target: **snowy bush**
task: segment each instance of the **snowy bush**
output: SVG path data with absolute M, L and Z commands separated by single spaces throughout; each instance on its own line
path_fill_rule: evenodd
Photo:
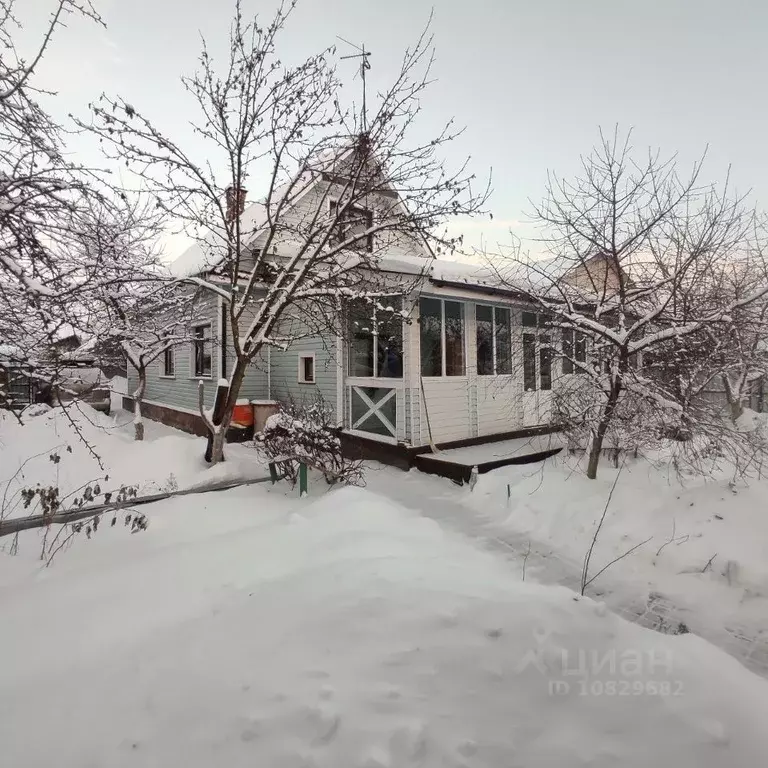
M 331 407 L 322 400 L 322 398 L 308 404 L 299 404 L 292 402 L 282 406 L 280 411 L 268 418 L 263 431 L 256 436 L 256 442 L 270 460 L 287 457 L 301 461 L 322 473 L 329 484 L 338 482 L 353 485 L 363 485 L 363 470 L 361 461 L 343 456 L 340 439 Z M 288 480 L 296 482 L 298 469 L 297 461 L 286 463 Z
M 652 389 L 642 390 L 642 376 L 634 374 L 627 378 L 625 389 L 618 398 L 611 420 L 605 431 L 601 453 L 617 468 L 627 455 L 635 458 L 642 456 L 657 463 L 670 463 L 682 474 L 707 475 L 718 469 L 732 469 L 735 476 L 743 477 L 761 474 L 764 456 L 768 455 L 768 437 L 763 416 L 746 409 L 743 417 L 735 425 L 724 406 L 699 399 L 678 408 L 672 398 L 654 398 Z M 561 378 L 553 392 L 553 419 L 560 425 L 571 451 L 586 451 L 590 445 L 594 428 L 605 399 L 602 391 L 592 377 L 572 375 Z

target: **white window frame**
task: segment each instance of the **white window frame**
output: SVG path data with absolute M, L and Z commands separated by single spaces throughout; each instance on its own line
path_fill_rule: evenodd
M 466 379 L 468 376 L 468 338 L 467 330 L 468 324 L 467 311 L 468 301 L 451 297 L 447 297 L 426 295 L 421 295 L 419 299 L 423 298 L 437 300 L 441 302 L 441 374 L 437 376 L 429 376 L 421 374 L 421 378 L 428 380 L 437 380 L 442 379 L 457 380 Z M 463 353 L 464 373 L 457 375 L 447 375 L 446 370 L 446 338 L 445 305 L 446 301 L 463 305 L 464 309 L 463 314 Z M 419 370 L 421 373 L 421 331 L 419 334 Z M 421 322 L 421 311 L 419 306 L 419 318 Z
M 588 336 L 582 331 L 572 328 L 563 328 L 560 333 L 563 350 L 563 358 L 560 372 L 564 375 L 577 375 L 587 373 L 588 353 Z M 570 334 L 570 344 L 572 357 L 568 358 L 565 354 L 566 338 L 566 334 Z M 577 344 L 583 344 L 583 360 L 578 360 L 577 349 Z M 567 360 L 569 362 L 572 369 L 568 374 L 565 370 Z
M 405 301 L 404 297 L 400 294 L 390 294 L 392 295 L 374 298 L 371 307 L 372 314 L 371 319 L 373 328 L 371 336 L 373 345 L 372 355 L 373 369 L 373 374 L 370 376 L 355 376 L 350 373 L 351 355 L 349 352 L 349 345 L 350 339 L 347 340 L 347 355 L 346 378 L 357 380 L 367 379 L 400 382 L 404 380 L 405 342 L 405 319 L 402 314 Z M 391 298 L 399 298 L 401 304 L 400 309 L 393 312 L 391 316 L 399 315 L 401 319 L 401 338 L 403 345 L 403 374 L 398 377 L 379 377 L 378 349 L 378 329 L 379 323 L 377 313 L 376 302 L 381 303 L 379 299 L 389 299 Z M 349 327 L 346 328 L 347 335 L 349 335 Z
M 205 380 L 212 380 L 214 367 L 214 346 L 212 322 L 208 320 L 190 324 L 190 327 L 193 333 L 193 339 L 190 345 L 190 378 L 194 380 L 204 379 Z M 196 330 L 207 326 L 210 330 L 209 340 L 211 347 L 211 371 L 208 375 L 204 374 L 197 375 L 195 370 L 196 354 L 195 356 L 196 344 L 196 340 L 194 334 Z
M 511 307 L 475 302 L 475 360 L 477 369 L 477 308 L 482 307 L 491 309 L 492 352 L 492 361 L 493 373 L 481 374 L 477 371 L 477 376 L 503 376 L 512 375 L 512 372 L 504 373 L 498 373 L 498 367 L 497 344 L 497 327 L 496 314 L 497 310 L 506 310 L 509 314 L 510 321 L 509 328 L 509 353 L 511 362 L 512 348 L 512 314 Z
M 317 382 L 317 377 L 315 353 L 313 352 L 298 352 L 298 384 L 315 385 Z M 304 374 L 304 368 L 303 361 L 310 358 L 312 359 L 312 365 L 313 379 L 310 381 L 305 379 Z

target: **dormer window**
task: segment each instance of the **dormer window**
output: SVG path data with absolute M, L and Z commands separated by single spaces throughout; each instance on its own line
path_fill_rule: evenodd
M 343 213 L 338 214 L 335 236 L 331 239 L 333 244 L 342 243 L 369 230 L 373 225 L 373 213 L 368 209 L 362 207 L 347 205 Z M 373 251 L 373 235 L 369 233 L 368 235 L 359 239 L 352 243 L 348 247 L 359 250 Z M 337 219 L 338 201 L 330 201 L 330 216 L 332 220 Z

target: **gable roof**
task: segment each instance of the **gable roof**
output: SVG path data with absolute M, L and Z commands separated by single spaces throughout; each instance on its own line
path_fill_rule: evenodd
M 358 145 L 357 140 L 353 140 L 346 145 L 335 150 L 330 148 L 320 151 L 310 165 L 306 164 L 288 181 L 274 188 L 271 204 L 273 206 L 283 200 L 290 189 L 292 195 L 288 202 L 288 209 L 294 208 L 321 180 L 334 180 L 338 164 L 348 158 Z M 218 252 L 224 242 L 223 237 L 210 230 L 204 234 L 200 240 L 187 249 L 168 266 L 174 277 L 181 278 L 197 275 L 211 270 L 220 264 L 224 257 Z M 242 231 L 250 232 L 245 239 L 246 248 L 250 246 L 269 224 L 267 197 L 246 206 L 240 218 Z M 424 246 L 430 256 L 435 256 L 425 239 Z M 404 208 L 404 202 L 398 197 L 399 202 Z

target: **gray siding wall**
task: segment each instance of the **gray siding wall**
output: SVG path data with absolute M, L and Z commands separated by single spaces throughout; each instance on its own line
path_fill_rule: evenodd
M 299 233 L 303 227 L 308 227 L 320 207 L 320 213 L 325 214 L 329 209 L 330 201 L 336 198 L 341 187 L 323 181 L 319 181 L 301 197 L 293 208 L 283 214 L 283 220 L 287 226 L 296 227 Z M 424 243 L 396 232 L 382 232 L 374 237 L 374 251 L 390 258 L 398 258 L 406 256 L 429 257 Z M 389 208 L 392 204 L 392 199 L 388 197 L 371 195 L 368 201 L 368 206 L 375 214 L 376 210 Z M 289 234 L 285 234 L 274 245 L 279 254 L 286 255 L 292 251 Z M 262 233 L 254 240 L 253 247 L 261 250 L 266 240 L 266 234 Z M 243 259 L 242 269 L 247 269 L 248 259 Z
M 171 378 L 163 376 L 163 359 L 158 359 L 148 369 L 145 399 L 175 409 L 198 412 L 198 377 L 194 377 L 192 343 L 183 343 L 174 348 L 175 362 L 175 375 Z M 220 318 L 217 297 L 204 294 L 198 302 L 193 325 L 210 322 L 212 331 L 212 375 L 204 378 L 206 408 L 212 407 L 217 382 L 221 372 Z M 266 352 L 251 364 L 239 394 L 239 398 L 256 399 L 267 399 L 267 377 Z M 231 378 L 235 360 L 233 344 L 227 327 L 227 353 L 225 371 L 226 378 Z M 128 376 L 128 393 L 130 397 L 138 384 L 136 372 L 129 365 Z
M 271 349 L 271 398 L 283 401 L 292 400 L 298 403 L 309 403 L 314 401 L 320 396 L 335 412 L 337 400 L 337 360 L 335 348 L 335 337 L 329 335 L 325 340 L 318 335 L 298 340 L 285 351 L 275 349 Z M 299 383 L 299 356 L 306 353 L 313 353 L 315 358 L 315 384 Z
M 183 343 L 174 348 L 175 364 L 175 375 L 171 378 L 163 377 L 162 356 L 149 366 L 147 373 L 147 386 L 144 399 L 176 409 L 198 412 L 198 377 L 194 377 L 192 343 Z M 210 322 L 212 331 L 212 376 L 205 378 L 205 397 L 206 407 L 212 407 L 215 388 L 218 379 L 219 359 L 217 300 L 213 295 L 201 297 L 196 308 L 193 325 Z M 135 370 L 129 364 L 128 369 L 128 395 L 132 396 L 138 382 Z

